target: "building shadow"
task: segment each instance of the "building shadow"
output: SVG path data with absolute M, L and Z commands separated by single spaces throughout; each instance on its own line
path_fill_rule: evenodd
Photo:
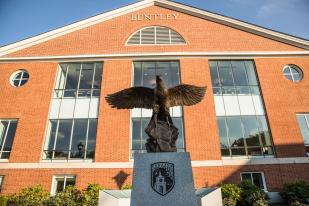
M 121 189 L 124 185 L 124 184 L 129 176 L 131 175 L 127 173 L 122 170 L 118 172 L 117 175 L 116 174 L 113 178 L 115 182 L 117 185 L 118 189 Z

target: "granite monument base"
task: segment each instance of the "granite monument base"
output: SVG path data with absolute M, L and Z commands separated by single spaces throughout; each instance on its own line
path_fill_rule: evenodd
M 133 180 L 130 206 L 151 206 L 155 205 L 166 206 L 171 206 L 175 205 L 180 206 L 197 206 L 197 198 L 195 194 L 192 172 L 191 162 L 189 153 L 143 153 L 134 155 L 134 163 Z

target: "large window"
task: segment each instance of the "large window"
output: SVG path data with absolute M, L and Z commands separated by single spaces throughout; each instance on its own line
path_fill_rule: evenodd
M 166 61 L 154 62 L 149 61 L 145 62 L 134 62 L 134 75 L 133 86 L 143 86 L 153 88 L 155 87 L 155 75 L 162 75 L 165 83 L 168 87 L 172 87 L 180 83 L 179 64 L 177 61 Z M 131 129 L 131 159 L 134 153 L 139 152 L 146 152 L 145 143 L 148 136 L 144 131 L 148 124 L 152 115 L 152 111 L 145 109 L 133 109 L 131 113 Z M 177 142 L 177 152 L 185 151 L 184 141 L 183 126 L 183 116 L 182 107 L 174 107 L 170 109 L 170 113 L 172 117 L 174 125 L 179 129 L 179 134 Z
M 0 120 L 0 159 L 9 159 L 9 158 L 11 151 L 14 138 L 17 125 L 17 120 Z
M 249 181 L 254 185 L 265 191 L 267 191 L 266 184 L 264 176 L 264 173 L 260 172 L 242 172 L 241 175 L 241 181 Z
M 297 118 L 300 128 L 304 141 L 304 146 L 305 144 L 306 151 L 309 157 L 309 114 L 299 114 L 298 113 Z
M 71 63 L 69 64 L 60 64 L 58 70 L 57 76 L 49 117 L 49 121 L 46 140 L 44 150 L 44 154 L 43 158 L 52 160 L 57 159 L 90 159 L 94 158 L 95 145 L 96 139 L 97 123 L 102 74 L 102 63 Z
M 247 156 L 249 157 L 274 155 L 271 138 L 267 122 L 263 104 L 257 79 L 255 72 L 253 61 L 210 61 L 211 74 L 217 119 L 219 130 L 221 149 L 221 153 L 223 157 Z

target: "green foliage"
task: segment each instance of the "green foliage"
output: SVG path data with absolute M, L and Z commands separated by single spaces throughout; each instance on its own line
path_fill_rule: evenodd
M 132 189 L 132 185 L 126 185 L 122 186 L 121 190 L 127 190 Z
M 308 202 L 309 196 L 309 184 L 305 182 L 301 181 L 297 182 L 284 184 L 282 191 L 280 192 L 281 196 L 285 199 L 290 203 L 294 202 L 302 203 L 306 203 L 307 200 Z M 298 203 L 294 203 L 296 204 Z
M 89 184 L 88 187 L 83 190 L 84 202 L 83 204 L 86 205 L 92 206 L 96 206 L 98 205 L 99 191 L 103 189 L 99 184 Z
M 85 199 L 81 191 L 77 189 L 73 186 L 67 186 L 64 191 L 57 193 L 51 202 L 52 202 L 53 205 L 58 206 L 80 206 L 84 205 Z
M 223 202 L 224 206 L 236 206 L 237 202 L 240 201 L 242 191 L 240 187 L 239 187 L 235 184 L 226 184 L 222 186 L 221 189 L 223 200 Z
M 5 196 L 0 196 L 0 206 L 6 206 L 7 201 L 7 197 Z
M 301 202 L 296 201 L 294 202 L 293 202 L 289 205 L 292 206 L 309 206 L 309 204 L 299 203 Z
M 268 197 L 265 192 L 258 187 L 252 184 L 251 181 L 242 181 L 239 186 L 242 190 L 241 196 L 240 205 L 245 206 L 267 206 L 268 204 L 269 203 L 267 201 Z

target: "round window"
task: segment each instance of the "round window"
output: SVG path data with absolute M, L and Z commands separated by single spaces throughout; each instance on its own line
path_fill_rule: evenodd
M 15 72 L 11 75 L 10 80 L 11 85 L 15 87 L 19 87 L 25 84 L 29 79 L 29 75 L 27 71 L 23 70 L 19 70 Z
M 301 81 L 303 77 L 303 73 L 301 69 L 295 65 L 286 65 L 283 70 L 283 73 L 285 77 L 291 81 L 296 82 L 297 82 Z

